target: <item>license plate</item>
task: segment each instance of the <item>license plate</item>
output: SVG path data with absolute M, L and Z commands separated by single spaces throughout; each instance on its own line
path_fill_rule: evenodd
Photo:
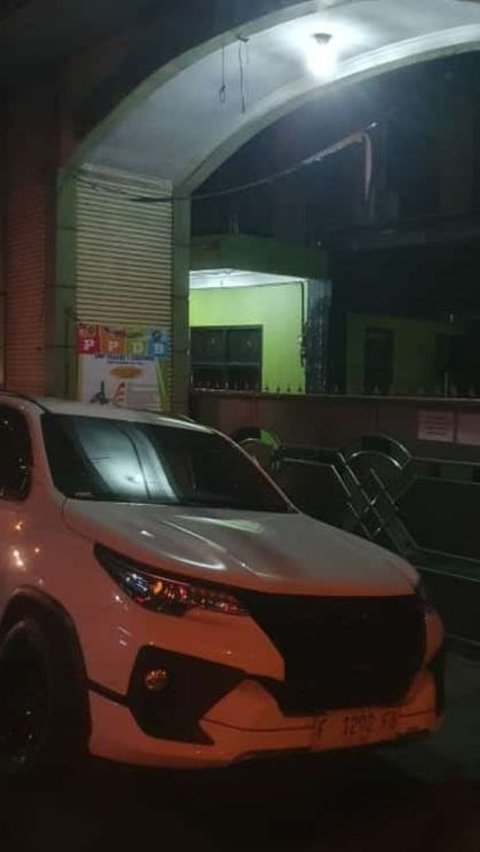
M 367 709 L 348 712 L 334 712 L 325 714 L 317 718 L 315 723 L 313 749 L 320 750 L 355 747 L 377 743 L 395 739 L 399 729 L 399 712 L 393 709 Z

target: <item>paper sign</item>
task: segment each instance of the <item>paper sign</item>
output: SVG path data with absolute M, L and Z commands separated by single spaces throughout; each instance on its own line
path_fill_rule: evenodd
M 168 407 L 168 374 L 169 334 L 161 329 L 154 329 L 143 326 L 109 327 L 98 324 L 79 323 L 77 327 L 77 351 L 79 355 L 78 396 L 84 402 L 104 403 L 109 402 L 130 407 L 164 409 Z
M 112 359 L 104 355 L 80 358 L 79 387 L 79 398 L 85 402 L 111 403 L 132 407 L 156 408 L 161 406 L 156 362 L 151 359 L 146 360 Z
M 419 414 L 418 429 L 418 440 L 443 443 L 453 443 L 455 439 L 455 413 L 452 411 L 430 410 L 420 410 Z

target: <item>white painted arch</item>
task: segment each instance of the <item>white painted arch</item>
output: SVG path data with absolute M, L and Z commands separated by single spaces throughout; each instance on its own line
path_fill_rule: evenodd
M 160 69 L 121 104 L 83 145 L 74 159 L 124 171 L 171 180 L 176 196 L 187 196 L 240 147 L 262 129 L 302 105 L 319 97 L 332 87 L 353 82 L 429 58 L 480 49 L 480 4 L 474 0 L 309 0 L 291 6 L 197 47 Z M 336 54 L 336 65 L 325 77 L 312 72 L 310 60 L 315 33 L 331 34 Z M 242 55 L 245 103 L 243 109 L 239 50 Z

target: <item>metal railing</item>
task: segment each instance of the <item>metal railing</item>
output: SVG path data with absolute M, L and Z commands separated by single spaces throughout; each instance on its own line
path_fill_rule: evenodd
M 361 439 L 357 446 L 345 451 L 319 447 L 285 446 L 277 448 L 271 457 L 271 471 L 273 476 L 299 508 L 319 519 L 361 536 L 390 549 L 417 565 L 424 576 L 434 601 L 442 613 L 449 635 L 471 647 L 480 648 L 480 538 L 477 533 L 480 520 L 480 484 L 476 480 L 480 467 L 470 466 L 471 477 L 456 480 L 453 471 L 459 464 L 441 462 L 441 473 L 452 467 L 452 479 L 425 475 L 425 468 L 432 460 L 416 460 L 401 443 L 382 435 L 369 435 Z M 475 497 L 479 510 L 470 512 L 471 527 L 468 536 L 472 552 L 468 555 L 468 547 L 455 547 L 455 521 L 451 523 L 452 546 L 445 549 L 445 523 L 441 521 L 447 511 L 462 513 L 462 501 L 471 502 Z M 441 512 L 433 499 L 429 505 L 421 498 L 426 485 L 432 494 L 437 488 Z M 422 532 L 422 518 L 429 528 L 418 538 L 411 529 Z M 435 534 L 440 543 L 435 547 Z M 411 499 L 419 491 L 419 499 Z

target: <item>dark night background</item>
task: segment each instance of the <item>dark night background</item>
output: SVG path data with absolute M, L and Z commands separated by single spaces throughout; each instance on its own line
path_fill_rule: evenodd
M 197 195 L 240 185 L 273 174 L 317 152 L 350 133 L 375 125 L 370 132 L 373 145 L 373 179 L 370 203 L 364 201 L 364 164 L 362 146 L 357 145 L 259 188 L 194 203 L 193 216 L 194 234 L 238 232 L 325 247 L 328 253 L 336 305 L 349 311 L 440 320 L 468 320 L 468 334 L 453 360 L 469 361 L 468 376 L 463 383 L 476 385 L 480 366 L 475 343 L 479 333 L 475 317 L 480 314 L 480 289 L 477 282 L 480 257 L 480 101 L 480 54 L 474 53 L 417 65 L 355 86 L 344 87 L 287 116 L 249 142 L 199 189 Z

